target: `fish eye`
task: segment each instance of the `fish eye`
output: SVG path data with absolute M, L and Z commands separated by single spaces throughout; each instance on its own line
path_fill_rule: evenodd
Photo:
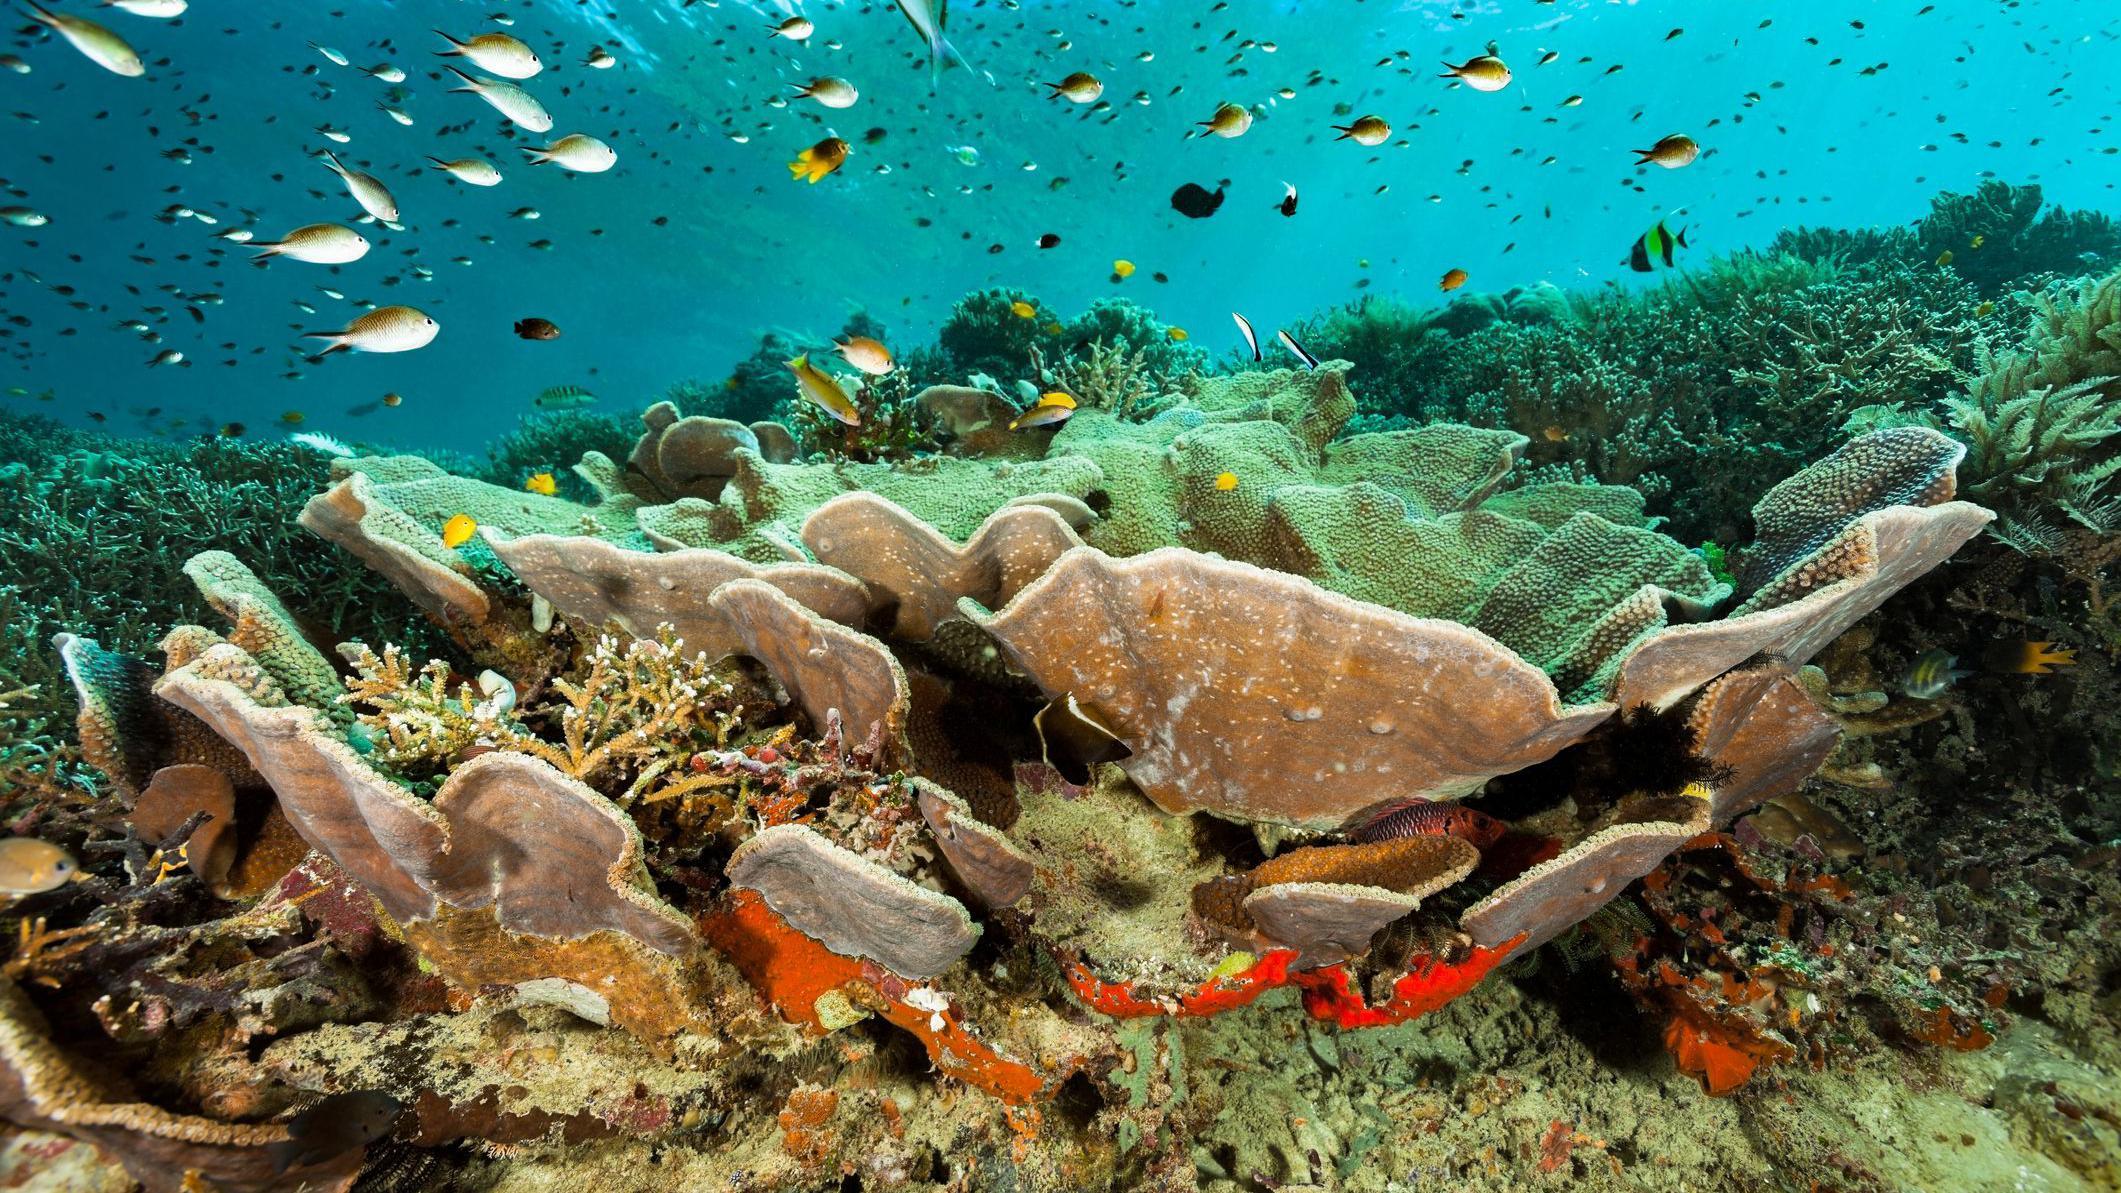
M 61 858 L 54 863 L 54 872 L 64 874 L 72 871 L 74 867 L 74 863 L 71 859 Z

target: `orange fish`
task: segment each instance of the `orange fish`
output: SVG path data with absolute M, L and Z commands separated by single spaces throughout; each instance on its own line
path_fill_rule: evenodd
M 1983 662 L 1987 669 L 1993 672 L 2011 674 L 2043 675 L 2052 674 L 2052 668 L 2074 666 L 2076 661 L 2074 649 L 2054 649 L 2055 642 L 2016 640 L 1996 643 L 1984 651 Z
M 1439 284 L 1439 289 L 1446 292 L 1454 290 L 1462 286 L 1469 278 L 1469 274 L 1462 268 L 1453 268 L 1446 272 L 1442 277 Z

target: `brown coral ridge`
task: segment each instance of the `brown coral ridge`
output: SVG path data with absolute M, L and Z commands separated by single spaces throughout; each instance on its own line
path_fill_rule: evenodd
M 1477 848 L 1453 836 L 1410 836 L 1375 843 L 1302 847 L 1277 855 L 1242 875 L 1219 878 L 1194 888 L 1193 910 L 1241 945 L 1256 950 L 1287 948 L 1298 952 L 1295 968 L 1313 968 L 1362 954 L 1380 929 L 1417 909 L 1423 900 L 1465 878 L 1481 861 Z
M 708 596 L 708 604 L 726 620 L 742 645 L 742 653 L 758 659 L 818 727 L 825 727 L 835 712 L 856 741 L 876 740 L 884 758 L 904 761 L 911 755 L 906 736 L 911 697 L 905 669 L 883 643 L 864 633 L 826 620 L 763 579 L 736 579 L 720 585 Z
M 922 887 L 836 844 L 803 825 L 780 824 L 757 833 L 735 851 L 726 870 L 733 886 L 758 892 L 769 907 L 792 927 L 841 956 L 869 958 L 905 978 L 926 979 L 950 967 L 976 943 L 982 931 L 957 900 Z
M 373 770 L 311 710 L 271 703 L 277 696 L 249 656 L 225 643 L 178 668 L 157 685 L 157 693 L 206 720 L 242 749 L 271 784 L 296 831 L 370 893 L 444 976 L 461 987 L 558 979 L 577 987 L 587 1018 L 608 1017 L 655 1045 L 683 1030 L 711 1031 L 713 1020 L 700 1001 L 715 989 L 690 922 L 648 890 L 637 829 L 603 797 L 538 760 L 509 753 L 485 753 L 453 771 L 431 804 Z
M 1678 847 L 1709 828 L 1710 801 L 1681 797 L 1645 800 L 1623 809 L 1612 823 L 1577 842 L 1554 858 L 1535 866 L 1469 908 L 1459 922 L 1479 946 L 1493 948 L 1523 937 L 1512 951 L 1520 954 L 1538 947 L 1583 920 L 1655 868 Z
M 1543 761 L 1589 732 L 1612 712 L 1611 705 L 1564 706 L 1547 676 L 1486 635 L 1454 622 L 1415 618 L 1328 592 L 1307 580 L 1174 548 L 1122 560 L 1088 547 L 1072 550 L 998 613 L 965 601 L 966 615 L 995 637 L 1009 657 L 1051 697 L 1070 692 L 1114 729 L 1134 754 L 1118 765 L 1166 811 L 1206 810 L 1232 819 L 1332 830 L 1393 795 L 1463 795 L 1492 777 Z M 1434 698 L 1449 691 L 1480 694 L 1464 701 Z
M 794 437 L 787 427 L 772 422 L 748 425 L 728 419 L 699 416 L 680 417 L 676 406 L 668 401 L 655 403 L 641 414 L 644 431 L 628 459 L 622 483 L 641 500 L 656 505 L 687 497 L 715 500 L 739 469 L 738 453 L 746 452 L 772 463 L 788 463 L 797 456 Z
M 894 502 L 859 490 L 827 501 L 804 521 L 801 540 L 821 562 L 854 575 L 867 584 L 880 608 L 891 610 L 890 634 L 913 641 L 932 639 L 939 624 L 958 615 L 957 600 L 968 597 L 989 608 L 999 608 L 1070 549 L 1081 545 L 1076 526 L 1049 505 L 1013 502 L 988 517 L 962 547 Z
M 635 638 L 650 638 L 667 623 L 689 653 L 705 653 L 711 661 L 744 651 L 744 639 L 709 597 L 721 584 L 734 579 L 759 579 L 828 620 L 859 626 L 868 611 L 869 597 L 861 581 L 836 568 L 801 563 L 759 564 L 710 548 L 686 548 L 660 553 L 630 550 L 605 540 L 582 536 L 529 535 L 515 538 L 489 530 L 484 537 L 496 556 L 534 593 L 550 602 L 557 612 L 597 628 L 611 624 Z
M 364 1153 L 358 1148 L 317 1164 L 280 1171 L 269 1148 L 290 1138 L 287 1128 L 276 1124 L 238 1124 L 168 1112 L 117 1093 L 89 1075 L 50 1040 L 48 1030 L 29 998 L 10 980 L 0 980 L 0 1115 L 17 1125 L 57 1132 L 95 1145 L 117 1159 L 148 1193 L 189 1193 L 203 1186 L 235 1193 L 284 1193 L 350 1189 L 364 1162 Z

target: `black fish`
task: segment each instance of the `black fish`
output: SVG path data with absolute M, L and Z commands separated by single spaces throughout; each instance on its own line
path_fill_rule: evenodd
M 1675 238 L 1661 219 L 1632 245 L 1628 262 L 1632 270 L 1638 272 L 1652 272 L 1655 261 L 1660 260 L 1667 269 L 1674 265 L 1674 249 L 1689 247 L 1684 229 Z
M 1278 331 L 1278 340 L 1300 360 L 1308 370 L 1316 370 L 1321 362 L 1307 350 L 1286 330 Z
M 1071 784 L 1082 787 L 1090 782 L 1096 765 L 1106 762 L 1115 762 L 1130 756 L 1132 752 L 1113 731 L 1077 702 L 1071 693 L 1050 702 L 1033 717 L 1033 725 L 1040 739 L 1043 760 Z
M 267 1151 L 273 1161 L 276 1177 L 291 1169 L 320 1164 L 361 1148 L 387 1135 L 404 1106 L 397 1099 L 381 1091 L 368 1090 L 329 1095 L 287 1123 L 290 1139 L 268 1145 Z
M 1298 190 L 1293 184 L 1284 183 L 1287 192 L 1277 206 L 1281 214 L 1285 217 L 1292 217 L 1297 213 L 1298 205 Z
M 1224 201 L 1224 188 L 1221 184 L 1213 193 L 1194 183 L 1187 183 L 1178 188 L 1171 196 L 1171 206 L 1188 218 L 1199 219 L 1210 217 L 1218 210 Z
M 1254 361 L 1258 362 L 1263 359 L 1253 326 L 1240 314 L 1232 311 L 1232 317 L 1243 335 Z

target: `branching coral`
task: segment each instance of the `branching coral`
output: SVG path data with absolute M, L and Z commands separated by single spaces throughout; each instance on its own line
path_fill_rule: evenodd
M 501 681 L 486 692 L 460 681 L 452 691 L 449 665 L 433 660 L 415 673 L 394 644 L 379 654 L 363 644 L 352 644 L 347 656 L 355 670 L 342 701 L 361 709 L 360 730 L 384 762 L 432 768 L 471 750 L 496 749 L 528 754 L 571 776 L 612 792 L 621 800 L 670 798 L 683 793 L 667 774 L 698 749 L 724 747 L 739 720 L 732 686 L 720 680 L 704 654 L 686 655 L 666 627 L 660 637 L 627 641 L 604 635 L 588 651 L 575 678 L 556 678 L 550 683 L 555 699 L 516 707 L 513 688 Z M 542 721 L 558 732 L 557 742 L 537 734 L 530 725 Z
M 1081 356 L 1064 356 L 1049 364 L 1041 350 L 1033 346 L 1030 357 L 1031 371 L 1042 387 L 1070 394 L 1081 408 L 1107 410 L 1123 418 L 1135 415 L 1165 388 L 1168 379 L 1150 368 L 1147 355 L 1138 347 L 1129 353 L 1124 342 L 1107 344 L 1103 339 L 1092 341 Z

